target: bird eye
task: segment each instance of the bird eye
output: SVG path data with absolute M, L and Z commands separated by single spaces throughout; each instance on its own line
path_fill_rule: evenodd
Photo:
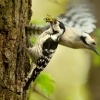
M 90 43 L 93 45 L 96 45 L 96 43 L 94 42 Z

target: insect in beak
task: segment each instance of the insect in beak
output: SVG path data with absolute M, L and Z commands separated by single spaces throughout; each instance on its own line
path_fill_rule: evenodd
M 53 16 L 47 15 L 47 17 L 43 19 L 46 21 L 47 24 L 47 22 L 51 24 L 51 25 L 55 23 L 56 23 L 57 19 L 52 17 Z

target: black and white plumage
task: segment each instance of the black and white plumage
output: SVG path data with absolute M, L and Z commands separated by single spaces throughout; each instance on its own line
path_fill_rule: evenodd
M 92 32 L 93 32 L 96 27 L 96 19 L 94 15 L 94 10 L 93 12 L 94 8 L 92 3 L 91 3 L 87 0 L 70 0 L 69 5 L 68 5 L 66 10 L 65 13 L 64 13 L 59 16 L 59 18 L 66 26 L 75 28 L 76 29 L 80 32 L 84 34 L 84 33 L 88 33 L 88 34 Z
M 62 32 L 62 28 L 59 27 L 59 28 L 53 27 L 48 29 L 48 26 L 42 27 L 37 27 L 33 28 L 32 26 L 28 26 L 26 32 L 26 33 L 29 32 L 29 33 L 35 31 L 36 28 L 40 31 L 44 31 L 40 36 L 39 37 L 37 42 L 34 47 L 30 48 L 29 47 L 29 52 L 30 52 L 33 58 L 33 62 L 34 60 L 36 65 L 35 69 L 32 69 L 27 79 L 26 86 L 28 87 L 30 83 L 33 79 L 33 82 L 37 76 L 46 66 L 49 62 L 58 45 L 58 43 L 64 46 L 72 48 L 82 48 L 89 49 L 93 51 L 98 54 L 97 50 L 96 49 L 96 43 L 94 39 L 90 36 L 90 32 L 91 33 L 95 30 L 96 26 L 96 20 L 92 10 L 93 8 L 89 2 L 87 1 L 89 0 L 71 0 L 68 6 L 67 5 L 67 9 L 63 15 L 62 13 L 59 17 L 58 15 L 58 20 L 61 20 L 64 24 L 66 26 L 64 30 Z M 56 31 L 51 30 L 53 29 L 57 29 L 58 30 L 60 28 L 61 34 L 55 35 Z M 47 30 L 45 31 L 43 30 Z
M 67 3 L 67 5 L 65 13 L 62 14 L 58 16 L 58 20 L 62 21 L 65 24 L 66 28 L 64 34 L 62 35 L 60 40 L 59 43 L 60 44 L 67 47 L 74 48 L 82 48 L 89 49 L 93 51 L 98 54 L 97 50 L 96 49 L 96 43 L 94 39 L 90 36 L 90 32 L 91 34 L 96 28 L 96 17 L 95 19 L 93 8 L 94 8 L 92 4 L 87 0 L 70 0 L 68 5 Z M 42 30 L 42 31 L 48 28 L 48 26 L 43 26 L 45 27 L 38 27 L 37 31 L 38 30 Z M 32 31 L 32 26 L 28 26 L 28 31 Z M 36 27 L 35 28 L 36 30 Z
M 39 37 L 36 43 L 33 47 L 29 48 L 28 47 L 28 52 L 29 52 L 32 58 L 32 66 L 33 64 L 32 68 L 33 67 L 31 71 L 26 79 L 26 82 L 25 89 L 28 89 L 29 86 L 32 80 L 33 82 L 36 78 L 40 73 L 40 72 L 44 70 L 44 69 L 47 65 L 55 52 L 57 48 L 59 41 L 60 37 L 61 37 L 65 30 L 65 27 L 63 23 L 57 20 L 52 21 L 54 22 L 50 22 L 51 26 L 50 24 L 50 28 L 43 32 Z
M 98 51 L 96 49 L 96 44 L 95 40 L 89 35 L 96 29 L 96 19 L 93 12 L 93 5 L 89 2 L 87 1 L 89 0 L 71 0 L 71 1 L 67 9 L 67 13 L 62 14 L 57 18 L 59 19 L 65 24 L 66 28 L 66 30 L 64 34 L 63 34 L 59 43 L 62 45 L 72 48 L 82 48 L 89 49 L 93 51 L 98 54 Z

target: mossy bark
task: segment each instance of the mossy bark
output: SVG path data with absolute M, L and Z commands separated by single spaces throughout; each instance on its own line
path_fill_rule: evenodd
M 21 91 L 24 84 L 24 80 L 26 76 L 27 72 L 29 68 L 29 61 L 25 51 L 26 42 L 25 27 L 29 22 L 31 15 L 31 0 L 0 0 L 0 100 L 26 100 L 26 91 Z

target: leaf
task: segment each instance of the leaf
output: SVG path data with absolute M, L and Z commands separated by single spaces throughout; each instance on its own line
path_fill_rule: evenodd
M 55 82 L 54 81 L 49 74 L 45 73 L 42 72 L 37 78 L 35 81 L 35 83 L 34 83 L 36 87 L 37 87 L 43 92 L 45 92 L 43 93 L 47 96 L 49 96 L 53 94 L 55 89 Z

